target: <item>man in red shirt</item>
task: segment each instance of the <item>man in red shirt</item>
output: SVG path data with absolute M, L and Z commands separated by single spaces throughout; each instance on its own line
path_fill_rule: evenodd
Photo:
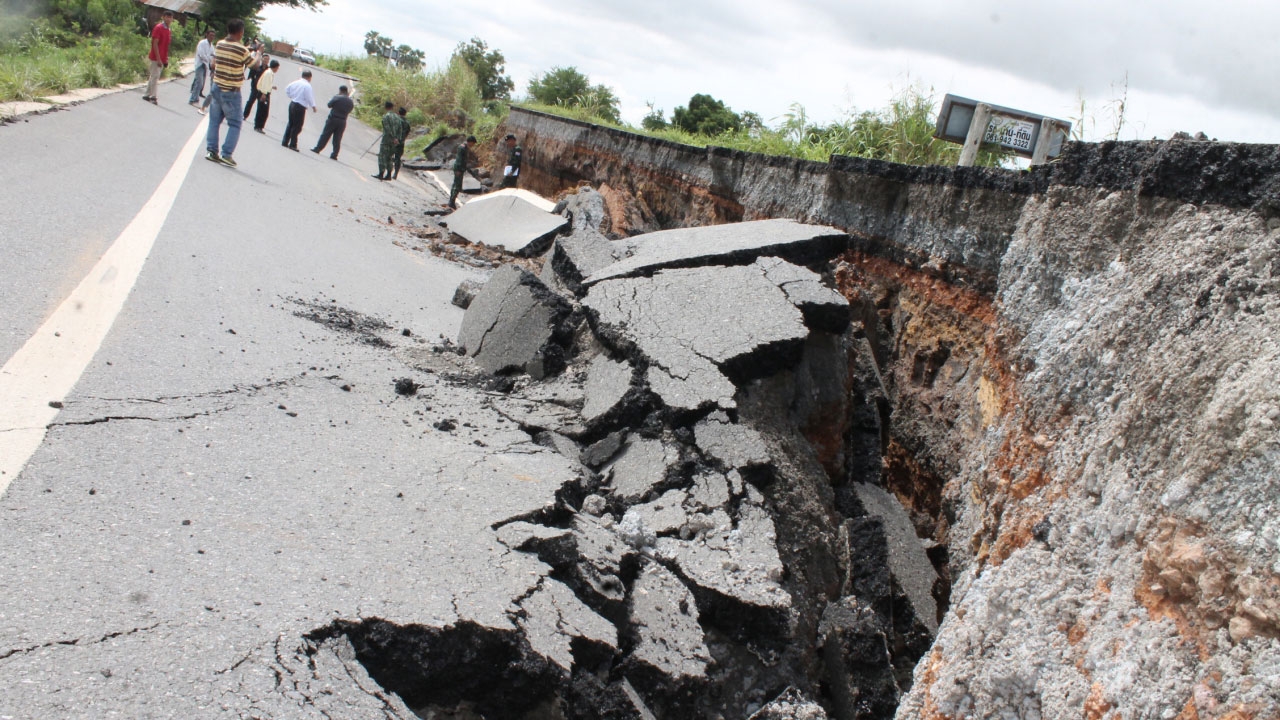
M 148 56 L 149 64 L 149 72 L 147 85 L 143 99 L 158 105 L 156 96 L 158 83 L 163 70 L 168 65 L 168 54 L 171 38 L 171 33 L 169 26 L 173 18 L 173 12 L 169 10 L 164 10 L 161 21 L 154 27 L 151 33 L 151 48 Z

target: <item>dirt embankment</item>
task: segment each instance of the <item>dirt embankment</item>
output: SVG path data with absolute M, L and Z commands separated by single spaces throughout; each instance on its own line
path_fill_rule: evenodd
M 1280 371 L 1280 148 L 1185 141 L 1074 146 L 1055 164 L 1029 172 L 910 167 L 841 158 L 819 163 L 683 146 L 516 109 L 507 123 L 525 147 L 523 186 L 552 197 L 585 183 L 604 195 L 612 235 L 778 217 L 837 227 L 851 236 L 846 249 L 830 258 L 824 273 L 848 300 L 856 332 L 874 361 L 875 389 L 852 384 L 856 407 L 884 419 L 879 446 L 855 448 L 811 428 L 805 435 L 834 482 L 869 482 L 891 489 L 904 505 L 951 588 L 947 613 L 898 710 L 899 717 L 1253 717 L 1280 715 L 1280 513 L 1280 386 L 1273 381 Z

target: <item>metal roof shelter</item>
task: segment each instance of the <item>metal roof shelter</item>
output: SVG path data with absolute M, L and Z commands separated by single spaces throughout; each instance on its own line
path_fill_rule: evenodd
M 170 10 L 177 14 L 182 14 L 200 16 L 202 11 L 203 3 L 201 0 L 138 0 L 142 5 L 163 10 Z

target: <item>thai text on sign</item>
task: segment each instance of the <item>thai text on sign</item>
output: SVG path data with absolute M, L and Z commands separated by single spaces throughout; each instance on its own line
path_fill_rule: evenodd
M 993 115 L 987 127 L 983 142 L 994 143 L 1019 151 L 1028 153 L 1032 151 L 1034 138 L 1038 128 L 1029 122 L 997 115 Z

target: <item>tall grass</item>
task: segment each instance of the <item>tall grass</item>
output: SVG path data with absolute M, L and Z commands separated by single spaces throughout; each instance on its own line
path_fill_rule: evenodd
M 390 66 L 382 59 L 351 56 L 321 56 L 316 59 L 321 66 L 358 78 L 356 116 L 366 123 L 378 128 L 386 100 L 410 110 L 408 117 L 413 128 L 426 130 L 425 136 L 417 138 L 406 147 L 406 154 L 413 153 L 435 138 L 446 134 L 464 132 L 476 135 L 483 147 L 491 146 L 497 126 L 506 118 L 507 110 L 504 104 L 484 101 L 474 72 L 464 63 L 455 59 L 447 65 L 433 70 L 411 70 Z
M 100 35 L 89 37 L 75 37 L 72 45 L 64 46 L 59 44 L 67 39 L 65 35 L 50 31 L 48 23 L 33 21 L 20 30 L 9 26 L 7 36 L 0 38 L 0 102 L 19 100 L 26 101 L 64 93 L 75 88 L 92 87 L 109 88 L 121 83 L 134 83 L 145 79 L 147 70 L 146 57 L 151 40 L 136 33 L 132 27 L 107 26 Z M 178 59 L 187 48 L 182 36 L 189 33 L 175 32 L 175 41 L 171 53 L 172 60 L 166 74 L 172 76 L 178 72 Z

